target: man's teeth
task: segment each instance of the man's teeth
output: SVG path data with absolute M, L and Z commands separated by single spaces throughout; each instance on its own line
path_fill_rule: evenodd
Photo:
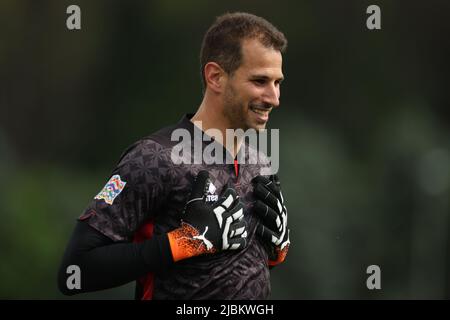
M 268 113 L 268 111 L 264 110 L 257 109 L 255 108 L 251 108 L 252 110 L 253 111 L 258 114 L 263 115 L 269 114 Z

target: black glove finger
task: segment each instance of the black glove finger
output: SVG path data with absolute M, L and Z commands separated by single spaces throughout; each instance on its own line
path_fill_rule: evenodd
M 270 176 L 270 180 L 274 182 L 275 186 L 279 188 L 280 190 L 281 188 L 281 184 L 279 178 L 277 174 L 273 174 L 275 175 Z
M 259 199 L 263 202 L 268 205 L 275 211 L 278 213 L 281 213 L 283 209 L 282 204 L 278 198 L 267 188 L 261 184 L 257 184 L 254 190 L 254 193 L 255 197 Z
M 229 240 L 229 250 L 243 249 L 244 248 L 247 246 L 247 241 L 246 237 L 240 236 L 242 237 L 236 237 Z
M 240 218 L 243 214 L 243 207 L 237 199 L 235 199 L 236 193 L 233 189 L 229 188 L 223 194 L 223 195 L 213 208 L 213 211 L 215 215 L 220 228 L 224 227 L 224 223 L 230 224 L 235 220 Z M 238 204 L 230 209 L 229 207 L 236 203 Z
M 276 182 L 272 179 L 277 179 L 279 178 L 274 178 L 274 176 L 271 176 L 268 178 L 264 176 L 258 176 L 254 178 L 253 177 L 252 181 L 256 187 L 257 184 L 260 184 L 266 187 L 267 188 L 277 197 L 280 192 L 279 181 Z
M 237 194 L 235 190 L 231 188 L 226 188 L 222 193 L 217 202 L 216 207 L 220 205 L 221 206 L 225 209 L 227 210 L 231 208 L 234 204 L 237 198 L 238 198 Z
M 247 226 L 245 221 L 243 220 L 239 221 L 238 221 L 230 225 L 229 237 L 232 238 L 237 236 L 241 236 L 245 231 L 246 233 Z
M 270 177 L 262 176 L 263 175 L 259 175 L 255 177 L 251 180 L 252 183 L 256 185 L 257 184 L 261 184 L 265 185 L 270 183 L 271 181 Z
M 272 179 L 274 186 L 275 184 L 275 188 L 277 191 L 277 195 L 279 199 L 280 199 L 282 204 L 284 204 L 284 200 L 281 189 L 281 184 L 279 178 L 277 174 L 271 176 L 271 181 Z
M 242 220 L 242 219 L 244 215 L 244 208 L 242 202 L 238 201 L 236 201 L 233 207 L 229 209 L 227 213 L 226 212 L 226 216 L 231 216 L 233 220 L 233 222 L 237 220 Z
M 203 200 L 205 196 L 209 186 L 210 181 L 209 178 L 209 174 L 207 171 L 203 170 L 198 173 L 198 174 L 195 179 L 190 196 L 188 202 L 189 203 L 196 200 Z
M 284 237 L 283 238 L 282 243 L 281 241 L 280 249 L 283 250 L 285 246 L 290 244 L 290 229 L 287 229 L 287 230 Z
M 246 226 L 241 224 L 236 227 L 237 222 L 233 222 L 233 219 L 230 215 L 229 217 L 223 220 L 223 229 L 222 238 L 223 248 L 228 250 L 229 249 L 236 249 L 240 247 L 237 245 L 235 245 L 235 248 L 229 248 L 231 247 L 230 242 L 235 243 L 231 240 L 241 239 L 242 238 L 246 238 L 247 236 L 247 232 L 245 227 Z M 238 228 L 239 230 L 240 234 L 236 236 L 236 232 Z M 244 226 L 244 231 L 242 231 L 242 226 Z
M 222 214 L 222 219 L 226 219 L 231 216 L 233 221 L 242 219 L 244 213 L 243 210 L 243 205 L 239 198 L 240 197 L 236 197 L 233 202 L 230 206 L 226 208 L 225 205 L 228 205 L 229 201 L 230 200 L 224 200 L 223 202 L 219 202 L 214 209 L 215 214 L 219 213 Z M 236 194 L 234 190 L 233 189 L 229 189 L 231 193 L 232 194 Z
M 266 227 L 262 224 L 261 223 L 257 225 L 256 235 L 258 236 L 264 241 L 271 244 L 276 245 L 277 242 L 279 242 L 279 239 L 275 233 L 271 230 Z
M 260 200 L 257 200 L 254 206 L 255 213 L 256 213 L 261 220 L 264 225 L 270 229 L 274 231 L 277 231 L 277 233 L 281 233 L 282 229 L 282 222 L 279 214 L 276 213 L 272 208 L 265 204 Z

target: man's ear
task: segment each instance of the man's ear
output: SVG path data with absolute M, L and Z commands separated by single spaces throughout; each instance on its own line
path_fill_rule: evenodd
M 225 81 L 226 76 L 227 74 L 226 73 L 217 63 L 213 62 L 209 62 L 205 65 L 204 70 L 204 74 L 207 87 L 216 93 L 220 93 L 223 92 Z

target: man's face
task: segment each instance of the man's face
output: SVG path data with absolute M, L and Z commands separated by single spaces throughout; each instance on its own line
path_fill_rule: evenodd
M 256 39 L 242 41 L 242 62 L 240 66 L 232 75 L 228 76 L 224 94 L 224 115 L 230 122 L 234 129 L 240 128 L 244 130 L 251 128 L 258 130 L 264 129 L 269 118 L 269 114 L 272 109 L 279 106 L 280 90 L 280 84 L 283 79 L 282 68 L 282 57 L 280 52 L 272 48 L 268 48 L 264 46 Z

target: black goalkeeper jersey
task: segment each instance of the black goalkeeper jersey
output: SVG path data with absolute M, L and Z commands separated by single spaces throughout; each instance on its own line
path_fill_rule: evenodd
M 213 202 L 227 184 L 233 186 L 244 204 L 244 211 L 248 229 L 248 245 L 244 250 L 224 251 L 216 254 L 199 256 L 177 262 L 165 271 L 145 276 L 137 281 L 136 299 L 267 299 L 270 293 L 268 257 L 261 242 L 254 236 L 258 220 L 252 209 L 254 201 L 251 180 L 261 172 L 261 168 L 268 166 L 269 162 L 266 156 L 259 152 L 246 141 L 233 164 L 205 164 L 211 162 L 204 159 L 200 164 L 177 164 L 172 161 L 172 149 L 180 142 L 171 140 L 172 132 L 177 129 L 184 129 L 190 133 L 192 147 L 196 143 L 206 147 L 215 141 L 203 141 L 202 137 L 204 133 L 189 120 L 193 115 L 186 115 L 176 125 L 165 128 L 135 143 L 124 152 L 106 185 L 88 206 L 83 217 L 91 226 L 116 242 L 141 242 L 155 235 L 162 235 L 179 227 L 182 213 L 195 177 L 200 170 L 208 170 L 213 187 L 209 191 L 210 200 Z M 222 146 L 225 157 L 230 156 Z M 193 161 L 193 154 L 188 156 Z

